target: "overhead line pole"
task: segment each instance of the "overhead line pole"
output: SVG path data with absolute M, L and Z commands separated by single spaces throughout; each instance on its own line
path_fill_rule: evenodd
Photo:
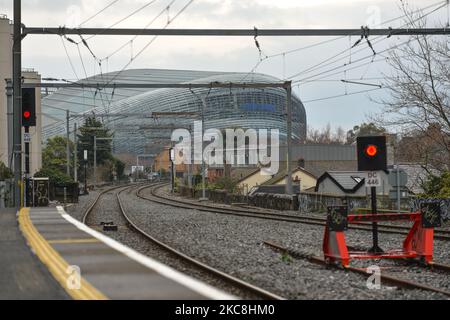
M 367 28 L 353 29 L 151 29 L 119 28 L 112 29 L 102 28 L 76 28 L 54 27 L 24 27 L 23 31 L 24 35 L 32 34 L 39 35 L 128 35 L 151 36 L 253 36 L 329 36 L 353 36 L 367 33 L 372 36 L 379 36 L 384 35 L 388 36 L 401 35 L 446 35 L 450 34 L 450 28 L 391 28 L 371 29 Z
M 14 196 L 15 206 L 18 210 L 22 205 L 21 201 L 22 197 L 22 187 L 21 189 L 22 181 L 22 119 L 21 115 L 22 111 L 22 86 L 21 71 L 22 65 L 21 61 L 22 47 L 21 43 L 22 39 L 21 5 L 21 0 L 14 0 L 14 24 L 13 31 L 14 29 L 13 44 L 13 110 L 13 145 L 14 167 Z
M 66 173 L 69 178 L 71 176 L 70 169 L 70 125 L 70 111 L 68 110 L 66 110 L 66 154 Z

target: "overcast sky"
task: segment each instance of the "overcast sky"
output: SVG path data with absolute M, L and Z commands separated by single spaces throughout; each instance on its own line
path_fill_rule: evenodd
M 331 41 L 325 44 L 268 59 L 260 64 L 256 71 L 282 78 L 302 73 L 292 80 L 304 80 L 297 83 L 294 91 L 305 103 L 309 126 L 322 127 L 329 123 L 334 127 L 341 126 L 347 129 L 366 120 L 367 114 L 376 112 L 381 108 L 370 100 L 383 95 L 383 90 L 320 101 L 313 100 L 370 89 L 366 86 L 342 84 L 341 79 L 367 79 L 366 82 L 379 83 L 382 72 L 389 73 L 389 68 L 383 60 L 383 55 L 378 55 L 371 64 L 371 51 L 365 43 L 350 51 L 350 47 L 359 37 L 355 36 Z M 271 28 L 358 28 L 362 25 L 377 26 L 381 23 L 402 16 L 399 0 L 195 0 L 171 25 L 172 28 Z M 237 37 L 219 38 L 160 37 L 130 64 L 129 68 L 159 68 L 249 72 L 259 60 L 260 56 L 252 37 L 244 38 Z M 108 5 L 114 0 L 23 0 L 23 23 L 29 26 L 62 26 L 75 27 Z M 119 0 L 82 27 L 108 27 L 148 3 L 153 3 L 115 27 L 144 27 L 173 1 L 173 5 L 149 27 L 162 27 L 190 0 Z M 23 47 L 23 66 L 36 69 L 45 77 L 76 79 L 59 36 L 30 36 L 25 39 Z M 264 57 L 330 40 L 336 38 L 300 37 L 259 37 L 259 41 Z M 149 41 L 152 37 L 138 37 L 132 45 L 128 44 L 120 51 L 103 63 L 103 72 L 122 69 Z M 87 41 L 98 58 L 106 57 L 132 38 L 131 36 L 117 37 L 97 36 Z M 406 37 L 378 38 L 372 40 L 377 53 L 406 41 Z M 84 73 L 76 46 L 66 41 L 66 46 L 78 77 L 83 79 Z M 99 68 L 86 48 L 79 46 L 88 76 L 99 72 Z M 429 26 L 443 26 L 447 21 L 447 7 L 427 17 Z M 409 5 L 414 8 L 421 8 L 445 1 L 431 0 L 408 0 Z M 303 71 L 343 51 L 348 50 L 330 64 L 308 72 Z M 0 13 L 12 17 L 12 0 L 0 0 Z M 400 27 L 404 22 L 400 19 L 382 26 Z M 360 67 L 344 72 L 345 68 L 333 69 L 351 63 L 347 68 Z M 358 63 L 353 62 L 362 57 L 368 58 Z M 327 80 L 309 82 L 307 80 Z

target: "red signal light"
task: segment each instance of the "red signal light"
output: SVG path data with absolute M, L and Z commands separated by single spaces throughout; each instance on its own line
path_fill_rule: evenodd
M 29 111 L 24 111 L 23 115 L 25 119 L 26 119 L 30 118 L 31 114 Z
M 366 154 L 370 157 L 374 157 L 378 152 L 378 148 L 374 145 L 369 145 L 366 149 Z

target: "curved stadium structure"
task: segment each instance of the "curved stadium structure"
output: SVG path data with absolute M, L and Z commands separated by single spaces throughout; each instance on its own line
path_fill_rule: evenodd
M 257 129 L 280 129 L 281 141 L 286 139 L 286 93 L 284 89 L 273 88 L 257 89 L 196 89 L 192 92 L 188 89 L 83 89 L 74 87 L 57 90 L 42 99 L 43 119 L 43 136 L 44 140 L 52 136 L 66 134 L 66 109 L 72 114 L 102 115 L 104 123 L 114 132 L 113 152 L 117 154 L 138 154 L 158 152 L 163 144 L 161 140 L 169 141 L 173 128 L 181 128 L 191 125 L 195 119 L 187 117 L 153 119 L 140 116 L 116 117 L 104 115 L 118 114 L 162 112 L 200 112 L 202 108 L 201 98 L 206 96 L 205 129 L 213 128 L 222 129 L 230 128 Z M 110 82 L 121 83 L 198 83 L 225 82 L 278 82 L 282 80 L 263 74 L 255 74 L 193 71 L 177 70 L 137 69 L 124 71 L 119 74 L 115 72 L 99 75 L 79 81 L 85 83 L 106 83 Z M 293 122 L 293 139 L 301 142 L 306 137 L 306 115 L 304 107 L 294 94 L 292 98 Z M 83 117 L 73 117 L 71 121 L 71 129 L 75 120 L 81 126 Z

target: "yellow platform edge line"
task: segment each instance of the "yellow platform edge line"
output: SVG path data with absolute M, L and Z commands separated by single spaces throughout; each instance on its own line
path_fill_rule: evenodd
M 55 279 L 74 300 L 107 300 L 107 297 L 82 277 L 80 281 L 81 287 L 80 289 L 72 289 L 68 287 L 68 275 L 69 265 L 50 245 L 37 230 L 32 223 L 29 214 L 29 208 L 22 208 L 19 212 L 19 226 L 29 245 L 34 251 L 37 256 L 48 269 Z

